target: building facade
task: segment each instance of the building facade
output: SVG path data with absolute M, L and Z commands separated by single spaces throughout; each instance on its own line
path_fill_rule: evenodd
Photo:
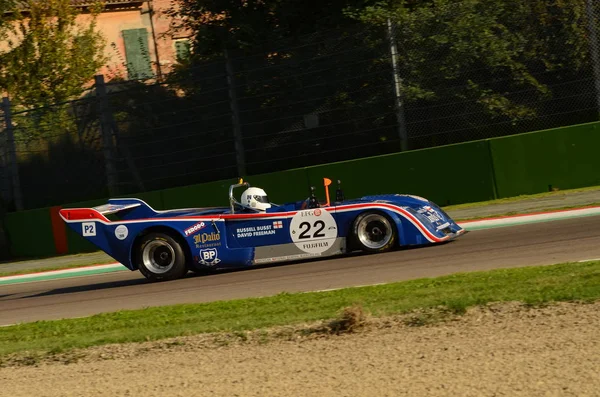
M 166 12 L 173 6 L 173 0 L 151 0 L 143 1 L 105 0 L 106 4 L 104 10 L 98 17 L 97 22 L 98 28 L 106 39 L 105 55 L 110 60 L 100 73 L 105 74 L 108 80 L 115 78 L 138 79 L 159 78 L 163 75 L 170 72 L 179 59 L 186 56 L 189 52 L 189 41 L 185 35 L 174 33 L 172 28 L 173 20 Z M 90 16 L 83 13 L 80 17 L 83 23 Z M 79 0 L 73 0 L 73 3 L 85 4 L 86 2 Z
M 104 53 L 108 60 L 105 65 L 98 73 L 105 75 L 105 80 L 122 79 L 131 80 L 160 79 L 164 74 L 169 73 L 180 58 L 186 57 L 189 52 L 190 47 L 188 38 L 183 34 L 174 33 L 172 27 L 175 21 L 168 15 L 168 10 L 176 4 L 176 0 L 102 0 L 105 6 L 102 12 L 97 18 L 97 28 L 102 34 L 106 41 Z M 91 16 L 87 9 L 95 1 L 91 0 L 71 0 L 71 5 L 81 10 L 77 20 L 80 24 L 85 25 L 91 21 Z M 22 12 L 27 13 L 27 1 L 22 1 L 21 6 Z

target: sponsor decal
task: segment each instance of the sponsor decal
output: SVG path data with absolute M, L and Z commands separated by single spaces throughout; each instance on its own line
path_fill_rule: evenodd
M 220 241 L 221 238 L 220 233 L 210 232 L 212 233 L 204 233 L 197 235 L 194 236 L 194 242 L 197 244 L 204 244 L 208 242 L 213 242 Z
M 254 263 L 268 263 L 282 261 L 292 260 L 306 258 L 317 257 L 322 255 L 318 254 L 315 254 L 305 253 L 303 254 L 299 254 L 291 255 L 276 257 L 261 258 L 255 259 Z
M 83 222 L 82 225 L 82 234 L 84 237 L 95 236 L 96 236 L 96 226 L 95 222 Z
M 275 229 L 279 229 L 283 228 L 283 221 L 274 221 L 273 224 L 273 228 Z
M 210 233 L 205 233 L 194 235 L 193 237 L 196 248 L 200 248 L 217 247 L 221 246 L 221 237 L 220 233 L 216 232 L 212 232 Z
M 300 217 L 319 217 L 322 215 L 323 211 L 320 209 L 313 209 L 315 210 L 310 209 L 312 210 L 307 210 L 299 211 L 296 215 L 300 214 Z M 328 212 L 326 211 L 325 211 L 326 213 Z
M 313 254 L 320 254 L 332 247 L 337 237 L 337 225 L 333 216 L 327 211 L 323 211 L 319 209 L 299 211 L 292 217 L 290 224 L 290 235 L 293 242 L 301 251 Z
M 199 261 L 200 264 L 207 266 L 214 266 L 221 262 L 221 261 L 218 257 L 218 253 L 217 249 L 213 248 L 208 248 L 210 249 L 204 249 L 200 250 Z
M 430 222 L 434 223 L 438 222 L 442 220 L 441 216 L 438 214 L 436 210 L 429 206 L 424 206 L 418 210 L 418 214 L 419 213 L 426 217 Z
M 125 240 L 128 236 L 128 228 L 124 225 L 120 225 L 116 227 L 115 231 L 115 235 L 118 240 Z
M 302 249 L 306 251 L 307 250 L 321 249 L 322 248 L 326 249 L 330 246 L 328 241 L 322 241 L 324 242 L 320 242 L 306 243 L 302 245 Z
M 243 238 L 256 237 L 267 236 L 277 234 L 274 225 L 275 221 L 273 224 L 258 226 L 238 228 L 236 231 L 237 238 Z
M 200 222 L 184 230 L 184 233 L 186 237 L 189 237 L 191 235 L 192 235 L 206 227 L 206 223 L 204 222 Z
M 447 222 L 441 225 L 436 228 L 437 231 L 444 229 L 450 226 L 450 224 L 451 223 Z

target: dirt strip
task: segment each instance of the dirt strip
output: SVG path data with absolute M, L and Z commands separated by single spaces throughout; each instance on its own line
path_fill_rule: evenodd
M 109 346 L 85 350 L 60 358 L 63 362 L 44 362 L 31 366 L 13 364 L 0 368 L 0 395 L 14 396 L 343 396 L 600 396 L 600 302 L 592 304 L 560 304 L 534 309 L 513 303 L 470 309 L 466 315 L 431 325 L 426 325 L 427 315 L 412 315 L 381 319 L 370 319 L 365 327 L 351 334 L 331 335 L 315 332 L 319 328 L 282 329 L 235 335 L 205 335 L 162 342 Z M 287 336 L 275 338 L 275 332 Z

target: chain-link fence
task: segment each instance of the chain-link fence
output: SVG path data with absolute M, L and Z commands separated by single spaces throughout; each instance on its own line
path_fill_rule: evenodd
M 2 195 L 12 208 L 29 208 L 102 197 L 134 193 L 331 162 L 525 132 L 599 120 L 600 76 L 598 11 L 592 1 L 588 0 L 585 14 L 549 9 L 548 20 L 527 24 L 527 15 L 506 22 L 504 31 L 483 18 L 479 27 L 465 8 L 449 8 L 432 15 L 416 16 L 412 19 L 389 19 L 380 23 L 324 31 L 282 42 L 266 44 L 253 52 L 225 51 L 221 58 L 183 68 L 171 74 L 164 82 L 148 84 L 140 81 L 108 82 L 97 80 L 94 88 L 76 101 L 28 111 L 14 111 L 12 117 L 13 143 L 0 133 Z M 15 171 L 20 182 L 22 203 L 15 203 Z M 470 17 L 470 28 L 461 30 L 461 16 Z M 11 167 L 9 152 L 14 147 L 18 167 Z M 489 27 L 490 37 L 473 33 Z

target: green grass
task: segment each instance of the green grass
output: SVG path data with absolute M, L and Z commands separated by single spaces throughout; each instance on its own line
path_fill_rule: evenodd
M 583 192 L 600 190 L 600 186 L 595 186 L 591 187 L 581 188 L 576 189 L 564 190 L 549 192 L 527 195 L 522 195 L 511 197 L 480 202 L 452 205 L 443 207 L 444 211 L 449 211 L 461 209 L 479 208 L 496 204 L 502 204 L 542 198 L 555 197 L 568 196 L 569 194 Z M 496 216 L 501 216 L 501 214 L 497 214 Z
M 16 275 L 23 275 L 49 271 L 80 268 L 97 265 L 101 265 L 116 262 L 113 260 L 105 263 L 87 263 L 71 265 L 68 264 L 37 268 L 33 269 L 27 269 L 14 271 L 0 272 L 0 277 Z
M 454 221 L 458 223 L 468 221 L 500 217 L 520 215 L 531 213 L 551 211 L 559 211 L 575 209 L 584 208 L 580 205 L 570 205 L 572 206 L 554 207 L 543 209 L 545 208 L 539 209 L 539 208 L 529 211 L 513 211 L 501 213 L 495 213 L 492 215 L 487 214 L 487 215 L 482 216 L 453 218 Z M 591 202 L 593 203 L 586 204 L 585 207 L 600 206 L 600 202 Z
M 280 325 L 290 325 L 334 318 L 343 308 L 358 305 L 375 316 L 380 316 L 408 312 L 416 309 L 444 307 L 455 313 L 460 313 L 470 306 L 491 302 L 518 301 L 533 305 L 556 301 L 592 301 L 600 299 L 600 261 L 583 263 L 571 263 L 540 267 L 531 267 L 459 274 L 439 278 L 423 279 L 377 286 L 353 288 L 318 293 L 288 294 L 284 293 L 271 297 L 151 308 L 135 311 L 125 311 L 96 315 L 91 317 L 56 321 L 43 321 L 0 328 L 0 357 L 11 353 L 26 352 L 50 353 L 104 344 L 156 340 L 171 337 L 221 331 L 236 332 Z
M 9 264 L 18 263 L 18 261 L 8 261 L 4 263 L 0 263 L 0 277 L 5 276 L 28 274 L 46 271 L 67 269 L 106 264 L 115 263 L 114 259 L 109 257 L 105 258 L 98 258 L 98 252 L 91 253 L 59 256 L 49 258 L 29 259 L 22 262 L 25 263 L 29 263 L 37 260 L 40 261 L 40 265 L 34 268 L 17 270 L 2 270 L 3 264 Z M 67 259 L 67 263 L 60 263 L 60 261 Z

